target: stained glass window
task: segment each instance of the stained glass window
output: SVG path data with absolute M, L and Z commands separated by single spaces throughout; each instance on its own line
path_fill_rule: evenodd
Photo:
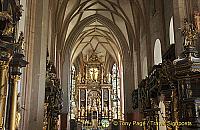
M 70 94 L 71 92 L 70 97 L 70 110 L 71 116 L 70 114 L 71 118 L 71 119 L 75 119 L 75 116 L 77 112 L 76 102 L 75 98 L 76 96 L 75 81 L 76 75 L 75 77 L 76 71 L 75 73 L 75 68 L 73 65 L 71 68 L 71 83 Z
M 113 95 L 112 99 L 113 97 L 113 106 L 112 110 L 113 108 L 113 114 L 114 112 L 113 116 L 115 116 L 112 118 L 116 119 L 120 119 L 121 115 L 120 106 L 120 96 L 121 98 L 120 93 L 120 79 L 119 70 L 117 64 L 114 64 L 112 68 L 112 83 Z

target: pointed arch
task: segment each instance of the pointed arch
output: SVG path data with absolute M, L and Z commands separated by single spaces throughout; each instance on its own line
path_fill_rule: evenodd
M 162 56 L 161 47 L 161 43 L 159 39 L 156 39 L 154 47 L 154 65 L 159 65 L 157 64 L 162 63 Z
M 117 26 L 111 21 L 107 18 L 103 16 L 98 14 L 95 14 L 88 17 L 83 20 L 76 26 L 73 29 L 69 35 L 69 36 L 65 42 L 63 49 L 61 51 L 63 57 L 62 59 L 64 60 L 66 50 L 67 52 L 71 52 L 71 50 L 72 50 L 78 37 L 81 33 L 84 28 L 88 25 L 96 21 L 96 20 L 111 30 L 115 36 L 116 36 L 119 43 L 118 43 L 120 48 L 119 52 L 121 52 L 120 56 L 126 57 L 126 59 L 130 59 L 130 49 L 126 40 L 123 34 Z M 124 59 L 122 57 L 120 58 Z
M 172 16 L 170 21 L 169 32 L 170 45 L 173 44 L 175 44 L 174 35 L 174 27 L 173 20 L 173 16 Z

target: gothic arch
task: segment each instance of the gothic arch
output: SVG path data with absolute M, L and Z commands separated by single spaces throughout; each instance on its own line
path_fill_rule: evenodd
M 156 39 L 154 46 L 154 64 L 157 65 L 160 63 L 162 63 L 162 54 L 161 47 L 161 43 L 159 39 Z
M 80 34 L 81 32 L 84 28 L 85 27 L 90 24 L 96 20 L 97 20 L 108 28 L 114 33 L 118 40 L 120 45 L 119 45 L 121 49 L 122 55 L 121 53 L 122 60 L 125 59 L 130 59 L 130 47 L 129 49 L 128 44 L 122 33 L 119 28 L 115 25 L 107 18 L 103 16 L 98 14 L 94 14 L 86 18 L 79 23 L 79 25 L 75 26 L 69 35 L 69 36 L 66 41 L 62 51 L 61 52 L 63 58 L 61 59 L 65 59 L 65 55 L 64 55 L 66 51 L 71 53 L 71 49 L 72 50 L 76 40 Z M 127 58 L 122 58 L 125 57 Z
M 174 23 L 173 19 L 173 15 L 170 20 L 169 31 L 169 33 L 170 45 L 175 43 L 174 34 L 174 26 L 173 21 Z

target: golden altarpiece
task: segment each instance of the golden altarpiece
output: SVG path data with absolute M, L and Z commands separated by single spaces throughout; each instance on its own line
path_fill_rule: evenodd
M 72 75 L 72 86 L 74 86 L 71 90 L 71 120 L 72 122 L 74 118 L 77 124 L 77 129 L 83 128 L 91 128 L 95 129 L 100 128 L 105 125 L 105 122 L 107 122 L 106 127 L 108 127 L 110 123 L 114 119 L 119 119 L 121 118 L 119 113 L 120 107 L 120 103 L 119 98 L 120 92 L 119 83 L 117 88 L 117 84 L 119 78 L 116 73 L 117 73 L 117 68 L 115 63 L 114 66 L 114 70 L 113 68 L 111 74 L 106 72 L 103 64 L 99 59 L 95 52 L 84 62 L 83 72 L 77 72 L 75 77 L 73 73 Z M 72 127 L 73 123 L 71 123 L 71 129 L 76 129 L 76 128 Z M 72 72 L 75 71 L 72 67 Z

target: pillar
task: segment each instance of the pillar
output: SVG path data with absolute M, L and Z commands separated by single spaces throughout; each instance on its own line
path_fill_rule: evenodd
M 183 45 L 182 47 L 183 42 L 183 38 L 182 38 L 180 29 L 178 28 L 182 27 L 184 19 L 185 17 L 186 19 L 186 13 L 185 0 L 173 0 L 173 7 L 174 23 L 174 27 L 175 39 L 176 49 L 175 47 L 176 56 L 179 56 L 180 54 L 183 50 Z
M 8 60 L 1 60 L 0 61 L 0 129 L 4 130 L 5 128 L 5 118 L 6 120 L 5 116 L 6 106 L 6 101 L 8 86 L 8 67 L 10 60 L 9 60 L 10 56 L 8 55 L 9 57 L 5 58 Z M 1 58 L 4 59 L 4 56 L 2 55 L 0 55 L 0 60 L 1 59 Z
M 10 95 L 11 98 L 10 103 L 9 117 L 9 121 L 8 121 L 9 123 L 8 128 L 9 126 L 9 130 L 16 130 L 16 125 L 17 109 L 17 103 L 18 87 L 18 82 L 20 78 L 19 75 L 12 75 L 11 80 L 11 85 L 10 89 L 11 87 L 10 92 L 11 90 Z
M 49 0 L 27 0 L 27 4 L 25 24 L 25 43 L 26 57 L 29 64 L 27 68 L 26 73 L 24 73 L 25 76 L 23 77 L 25 82 L 24 83 L 25 87 L 24 91 L 25 91 L 23 96 L 24 98 L 24 108 L 25 108 L 24 112 L 22 116 L 22 120 L 23 124 L 22 128 L 26 130 L 42 130 L 43 126 L 44 106 L 45 88 L 46 66 L 46 57 L 48 33 L 49 11 Z
M 61 120 L 61 130 L 66 130 L 70 129 L 70 109 L 68 108 L 70 108 L 69 104 L 70 106 L 70 89 L 71 83 L 70 78 L 71 80 L 70 75 L 70 55 L 69 53 L 65 53 L 65 58 L 62 57 L 63 60 L 66 60 L 63 62 L 61 62 L 61 76 L 62 74 L 61 81 L 61 85 L 63 89 L 63 106 L 61 116 L 62 117 Z

